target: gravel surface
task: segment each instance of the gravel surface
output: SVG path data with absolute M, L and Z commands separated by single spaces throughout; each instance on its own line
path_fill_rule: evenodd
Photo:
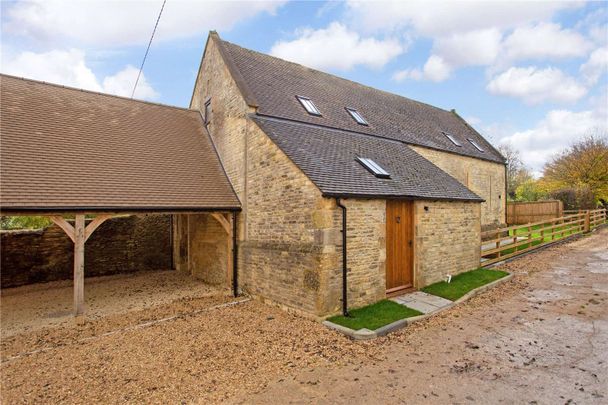
M 608 396 L 608 228 L 589 236 L 526 256 L 503 266 L 517 275 L 513 280 L 452 309 L 386 337 L 366 342 L 355 342 L 314 322 L 253 300 L 223 307 L 234 299 L 223 294 L 202 297 L 188 296 L 150 308 L 134 309 L 90 319 L 83 325 L 68 323 L 26 331 L 2 339 L 1 387 L 3 403 L 39 402 L 43 403 L 136 402 L 336 403 L 453 403 L 480 402 L 593 403 L 606 403 Z
M 228 294 L 229 290 L 211 286 L 187 274 L 173 271 L 148 271 L 136 273 L 110 276 L 86 278 L 85 282 L 86 318 L 91 319 L 98 319 L 107 315 L 123 313 L 172 302 L 176 299 Z M 73 285 L 71 280 L 36 284 L 2 290 L 1 313 L 2 326 L 1 333 L 2 338 L 29 331 L 35 331 L 49 326 L 68 325 L 73 324 Z

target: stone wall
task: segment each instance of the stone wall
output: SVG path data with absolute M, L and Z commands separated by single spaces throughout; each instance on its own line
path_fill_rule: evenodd
M 200 279 L 209 284 L 228 286 L 232 276 L 229 274 L 231 257 L 230 252 L 230 246 L 231 242 L 225 230 L 216 219 L 209 214 L 180 214 L 174 216 L 174 263 L 176 270 L 187 272 L 193 276 Z
M 414 284 L 417 289 L 444 279 L 449 274 L 453 275 L 480 267 L 480 204 L 472 202 L 462 202 L 416 201 L 414 205 L 416 227 Z
M 340 312 L 342 293 L 342 260 L 341 211 L 334 200 L 323 198 L 319 190 L 289 158 L 247 116 L 255 110 L 246 103 L 222 58 L 215 41 L 209 40 L 195 87 L 191 107 L 204 112 L 206 100 L 211 99 L 212 117 L 208 127 L 226 171 L 242 203 L 243 210 L 239 215 L 239 284 L 241 289 L 256 296 L 317 317 Z M 473 250 L 473 236 L 479 237 L 480 203 L 429 203 L 434 215 L 421 215 L 419 243 L 422 250 L 417 262 L 418 279 L 422 285 L 434 280 L 447 269 L 453 274 L 476 267 L 479 263 L 479 240 Z M 385 298 L 386 222 L 386 204 L 384 200 L 366 200 L 348 199 L 343 202 L 348 208 L 348 295 L 350 307 L 362 306 Z M 424 150 L 422 154 L 430 160 L 452 160 L 438 165 L 475 190 L 484 198 L 490 195 L 486 216 L 489 222 L 505 216 L 494 202 L 498 194 L 483 187 L 496 186 L 493 182 L 504 185 L 504 167 L 475 159 Z M 218 226 L 209 221 L 199 221 L 193 226 L 190 222 L 190 238 L 196 232 L 206 243 L 190 242 L 191 253 L 204 257 L 212 250 L 221 248 L 221 236 L 209 227 Z M 183 217 L 173 231 L 176 236 L 175 251 L 182 254 L 187 248 Z M 451 233 L 463 239 L 460 243 L 466 246 L 466 253 L 454 253 L 449 248 Z M 207 260 L 203 266 L 220 271 L 225 265 L 220 262 L 219 267 Z M 177 268 L 186 266 L 181 258 L 176 261 Z M 218 249 L 215 257 L 220 258 L 222 253 Z
M 162 270 L 171 269 L 171 246 L 170 217 L 166 215 L 115 217 L 102 224 L 92 235 L 85 245 L 85 276 L 89 277 L 148 270 Z M 5 288 L 28 284 L 73 278 L 73 244 L 66 234 L 58 227 L 53 225 L 43 230 L 1 231 L 1 287 Z
M 479 196 L 486 200 L 481 206 L 481 222 L 483 227 L 488 227 L 506 224 L 505 168 L 503 164 L 458 155 L 417 146 L 410 146 L 414 150 L 459 181 Z
M 195 86 L 190 108 L 197 109 L 204 115 L 205 104 L 210 98 L 212 112 L 208 128 L 225 170 L 242 204 L 243 209 L 239 223 L 239 239 L 243 239 L 244 227 L 246 223 L 245 218 L 247 214 L 246 204 L 247 152 L 247 115 L 256 111 L 247 105 L 221 56 L 214 40 L 210 39 L 207 45 Z
M 326 225 L 322 218 L 330 213 L 320 192 L 302 171 L 251 121 L 247 131 L 248 141 L 247 193 L 245 198 L 247 207 L 245 240 L 240 249 L 243 262 L 240 269 L 242 287 L 253 294 L 308 313 L 319 314 L 318 294 L 322 288 L 320 274 L 324 243 L 328 242 L 323 231 Z
M 386 254 L 386 200 L 374 200 L 344 199 L 341 203 L 347 207 L 347 249 L 348 303 L 350 308 L 363 306 L 385 298 L 386 288 L 386 272 L 385 268 Z M 334 216 L 334 232 L 340 239 L 335 247 L 336 253 L 333 266 L 326 268 L 331 280 L 325 292 L 327 296 L 324 309 L 328 313 L 335 313 L 341 308 L 342 276 L 342 248 L 341 244 L 342 212 L 336 207 L 336 212 Z

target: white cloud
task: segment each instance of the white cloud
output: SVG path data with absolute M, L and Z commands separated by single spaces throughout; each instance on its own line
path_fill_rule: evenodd
M 114 75 L 105 77 L 103 81 L 103 86 L 104 92 L 127 97 L 130 97 L 135 83 L 136 82 L 139 69 L 127 64 L 125 68 Z M 151 100 L 156 99 L 160 96 L 147 81 L 144 74 L 142 73 L 137 84 L 136 90 L 134 94 L 134 98 Z
M 596 84 L 600 77 L 608 72 L 608 47 L 604 47 L 595 50 L 590 56 L 587 62 L 583 64 L 580 68 L 582 74 L 588 85 L 592 85 Z
M 534 128 L 516 132 L 501 139 L 499 144 L 509 144 L 520 151 L 524 163 L 532 168 L 537 174 L 541 172 L 543 166 L 552 155 L 559 152 L 575 141 L 597 130 L 608 131 L 608 122 L 605 109 L 599 108 L 577 112 L 566 110 L 553 110 L 548 112 L 544 119 L 539 122 Z
M 13 5 L 3 7 L 3 33 L 16 34 L 46 42 L 60 41 L 64 43 L 66 39 L 82 43 L 108 46 L 137 44 L 142 45 L 147 43 L 163 1 L 127 1 L 119 2 L 99 0 L 78 2 L 63 0 L 33 0 L 20 1 Z M 155 39 L 159 41 L 196 36 L 204 36 L 209 29 L 229 30 L 239 21 L 253 17 L 262 12 L 273 13 L 285 2 L 281 1 L 168 1 L 165 6 Z
M 500 51 L 501 33 L 498 29 L 493 28 L 489 29 L 470 31 L 463 33 L 457 33 L 436 39 L 433 46 L 433 53 L 442 57 L 444 61 L 452 67 L 479 65 L 487 65 L 493 63 Z
M 13 57 L 3 54 L 0 69 L 3 73 L 89 90 L 114 94 L 124 96 L 130 96 L 138 71 L 135 67 L 129 65 L 114 75 L 106 76 L 101 83 L 93 72 L 86 64 L 85 54 L 82 50 L 71 49 L 69 50 L 53 50 L 41 53 L 27 52 L 22 52 Z M 134 98 L 151 99 L 156 99 L 160 96 L 147 81 L 145 76 L 142 72 Z
M 407 79 L 416 80 L 421 80 L 425 77 L 422 71 L 418 69 L 407 69 L 403 70 L 401 70 L 394 72 L 392 76 L 393 81 L 401 82 Z
M 490 28 L 505 29 L 531 22 L 548 19 L 556 12 L 563 9 L 583 6 L 583 2 L 555 1 L 533 2 L 493 1 L 452 1 L 448 2 L 430 1 L 388 1 L 380 2 L 350 0 L 348 6 L 352 22 L 367 31 L 382 31 L 406 28 L 412 28 L 420 35 L 434 37 L 449 35 L 455 32 L 462 32 Z
M 562 29 L 559 24 L 549 23 L 540 23 L 536 25 L 520 27 L 515 29 L 504 41 L 504 48 L 505 56 L 508 60 L 537 59 L 555 59 L 577 57 L 585 56 L 593 45 L 582 35 L 574 30 L 566 29 Z
M 439 82 L 445 80 L 449 77 L 451 69 L 449 65 L 444 61 L 442 57 L 435 55 L 431 55 L 425 64 L 423 69 L 424 77 L 429 80 L 436 82 Z
M 392 76 L 392 79 L 399 82 L 409 79 L 418 81 L 423 80 L 427 80 L 435 82 L 440 82 L 446 80 L 449 76 L 451 72 L 451 67 L 439 56 L 435 55 L 431 55 L 425 64 L 422 69 L 408 69 L 396 71 Z
M 490 93 L 497 95 L 504 95 L 521 99 L 527 104 L 538 104 L 545 101 L 561 102 L 565 103 L 577 101 L 587 93 L 587 89 L 579 83 L 573 78 L 564 74 L 561 70 L 551 67 L 544 69 L 539 69 L 535 67 L 519 68 L 513 67 L 492 79 L 488 84 L 486 88 Z
M 28 52 L 23 52 L 11 58 L 6 55 L 2 55 L 3 59 L 1 67 L 2 71 L 7 74 L 39 80 L 101 92 L 102 88 L 94 74 L 86 65 L 84 52 L 76 49 L 64 50 L 54 50 L 47 52 L 40 53 Z
M 345 26 L 334 21 L 327 28 L 318 30 L 306 29 L 299 31 L 297 39 L 290 41 L 280 41 L 274 44 L 270 52 L 273 56 L 299 63 L 311 67 L 321 69 L 331 69 L 348 70 L 357 65 L 362 65 L 372 68 L 380 68 L 392 59 L 405 51 L 404 47 L 399 41 L 392 39 L 378 40 L 374 38 L 361 38 L 356 32 L 348 30 Z
M 564 9 L 581 7 L 583 2 L 554 1 L 532 2 L 492 1 L 459 1 L 445 2 L 411 1 L 407 2 L 399 1 L 367 2 L 352 0 L 347 3 L 351 24 L 366 32 L 392 32 L 405 31 L 412 35 L 433 39 L 433 46 L 426 66 L 400 70 L 394 73 L 393 80 L 400 81 L 408 79 L 442 81 L 447 79 L 453 70 L 468 66 L 489 66 L 488 74 L 505 69 L 519 59 L 556 59 L 585 56 L 592 47 L 592 43 L 577 31 L 563 28 L 558 24 L 542 22 L 549 19 L 557 12 Z M 505 40 L 502 35 L 510 30 L 514 30 Z

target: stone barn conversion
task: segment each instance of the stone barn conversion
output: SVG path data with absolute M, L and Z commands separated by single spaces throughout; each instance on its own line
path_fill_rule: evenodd
M 2 212 L 51 214 L 60 222 L 59 214 L 108 214 L 120 212 L 163 212 L 172 214 L 173 268 L 192 273 L 209 282 L 223 284 L 313 317 L 322 317 L 420 287 L 480 266 L 480 230 L 505 224 L 505 161 L 498 151 L 457 114 L 233 45 L 212 32 L 207 40 L 189 109 L 180 109 L 2 76 Z M 32 158 L 42 155 L 41 147 L 52 147 L 52 155 L 32 164 Z M 22 147 L 20 158 L 9 156 Z

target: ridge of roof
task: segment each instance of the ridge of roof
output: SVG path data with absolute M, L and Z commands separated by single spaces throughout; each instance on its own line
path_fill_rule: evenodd
M 309 70 L 313 72 L 318 73 L 350 83 L 374 91 L 383 93 L 392 97 L 395 97 L 403 99 L 441 111 L 441 112 L 450 113 L 453 111 L 441 108 L 428 103 L 413 99 L 388 91 L 380 89 L 358 82 L 336 75 L 329 73 L 300 64 L 299 63 L 279 58 L 275 56 L 251 49 L 243 47 L 237 44 L 222 39 L 218 36 L 219 41 L 244 50 L 250 52 L 257 54 L 264 57 L 270 58 Z M 235 67 L 238 71 L 238 67 Z
M 4 73 L 0 73 L 0 79 L 5 77 L 32 83 L 46 85 L 61 88 L 68 90 L 76 91 L 108 97 L 112 98 L 116 98 L 121 100 L 142 103 L 150 105 L 173 109 L 176 109 L 191 112 L 196 112 L 199 111 L 188 107 L 183 107 L 148 101 L 139 99 L 135 99 L 124 96 L 121 96 L 113 94 L 94 91 L 76 87 L 63 85 L 55 83 L 23 77 L 8 74 Z

